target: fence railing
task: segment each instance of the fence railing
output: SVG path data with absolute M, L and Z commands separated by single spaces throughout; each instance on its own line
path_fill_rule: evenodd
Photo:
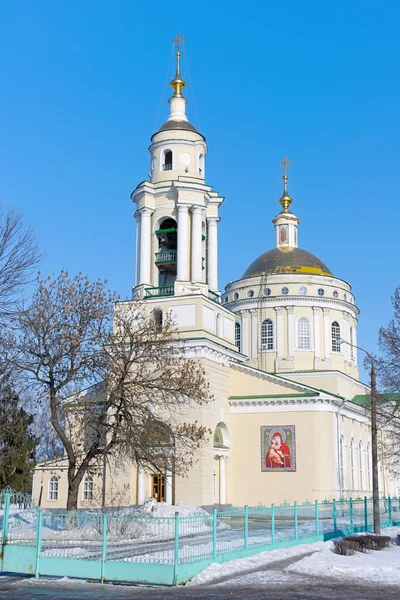
M 213 562 L 221 562 L 250 555 L 265 550 L 322 540 L 372 528 L 372 498 L 364 498 L 309 502 L 266 506 L 235 508 L 219 512 L 215 508 L 210 514 L 200 509 L 192 515 L 182 517 L 177 511 L 173 517 L 159 517 L 130 508 L 123 508 L 116 512 L 87 511 L 51 512 L 33 506 L 26 496 L 8 491 L 0 494 L 2 521 L 0 563 L 2 571 L 39 575 L 81 577 L 92 579 L 171 584 L 185 582 Z M 400 498 L 380 498 L 381 527 L 400 524 Z

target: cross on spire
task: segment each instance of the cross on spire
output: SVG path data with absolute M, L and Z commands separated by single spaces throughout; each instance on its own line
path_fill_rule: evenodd
M 288 159 L 289 158 L 285 155 L 283 159 L 283 161 L 278 162 L 278 164 L 283 166 L 284 173 L 284 177 L 287 176 L 288 165 L 291 164 L 292 164 L 293 161 Z
M 177 51 L 180 52 L 180 43 L 184 41 L 185 39 L 183 36 L 182 38 L 179 32 L 178 33 L 176 38 L 171 41 L 176 44 L 177 44 Z

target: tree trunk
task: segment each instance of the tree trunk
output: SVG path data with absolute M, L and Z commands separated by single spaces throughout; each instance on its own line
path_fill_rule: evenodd
M 68 489 L 67 506 L 67 510 L 77 510 L 78 506 L 78 500 L 79 488 L 80 480 L 79 482 L 75 476 L 71 481 L 68 482 Z

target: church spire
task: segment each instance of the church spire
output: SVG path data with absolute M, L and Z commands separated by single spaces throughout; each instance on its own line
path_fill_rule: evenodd
M 180 49 L 181 42 L 185 39 L 178 33 L 177 37 L 172 42 L 177 45 L 176 58 L 176 72 L 175 76 L 170 83 L 170 85 L 174 91 L 174 95 L 169 99 L 170 111 L 167 121 L 188 121 L 185 111 L 187 101 L 182 94 L 182 90 L 186 87 L 186 83 L 182 77 L 180 69 L 180 60 L 181 56 Z
M 284 191 L 279 201 L 283 208 L 285 212 L 289 212 L 288 209 L 292 202 L 292 200 L 287 191 L 287 183 L 288 179 L 287 168 L 289 164 L 293 164 L 291 160 L 288 160 L 288 156 L 284 156 L 283 161 L 279 162 L 278 165 L 283 165 L 284 173 L 283 177 L 284 185 Z
M 292 249 L 298 247 L 298 227 L 300 219 L 289 210 L 292 200 L 288 193 L 287 188 L 288 175 L 287 173 L 288 165 L 293 162 L 285 155 L 282 162 L 277 163 L 283 166 L 284 172 L 283 178 L 284 184 L 284 191 L 279 201 L 283 208 L 283 209 L 273 220 L 275 227 L 275 246 L 281 250 L 287 251 Z
M 180 69 L 180 56 L 181 58 L 180 49 L 180 43 L 186 39 L 181 37 L 178 31 L 177 37 L 173 41 L 174 44 L 177 44 L 176 59 L 176 73 L 170 84 L 170 85 L 174 91 L 174 97 L 182 97 L 182 91 L 186 86 L 186 82 L 182 79 Z

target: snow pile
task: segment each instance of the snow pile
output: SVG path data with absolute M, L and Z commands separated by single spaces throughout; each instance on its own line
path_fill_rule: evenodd
M 158 502 L 153 498 L 147 498 L 144 503 L 137 508 L 135 512 L 139 514 L 145 514 L 154 517 L 174 517 L 177 511 L 181 517 L 194 516 L 199 516 L 203 515 L 206 517 L 210 517 L 209 513 L 197 506 L 180 502 L 176 505 L 172 505 L 162 502 Z
M 342 556 L 335 553 L 332 545 L 313 555 L 306 557 L 287 568 L 288 572 L 306 574 L 321 577 L 329 577 L 367 582 L 373 582 L 390 585 L 400 585 L 400 546 L 394 545 L 380 551 L 370 551 L 366 553 L 357 552 L 351 556 Z M 397 527 L 383 529 L 382 534 L 394 536 L 393 541 L 400 531 Z
M 302 544 L 288 548 L 265 551 L 246 558 L 237 559 L 223 563 L 213 563 L 185 585 L 190 586 L 194 586 L 204 584 L 220 578 L 238 574 L 253 569 L 265 567 L 266 565 L 289 558 L 304 554 L 308 552 L 315 552 L 322 551 L 327 547 L 332 546 L 332 542 L 316 542 L 311 544 Z M 255 579 L 258 575 L 254 573 Z

